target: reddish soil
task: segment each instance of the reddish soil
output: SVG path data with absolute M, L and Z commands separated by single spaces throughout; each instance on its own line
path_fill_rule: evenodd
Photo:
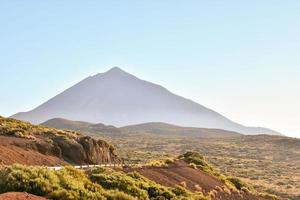
M 160 184 L 167 186 L 173 187 L 177 185 L 181 185 L 183 184 L 187 186 L 185 187 L 191 191 L 199 191 L 200 186 L 202 188 L 202 192 L 207 193 L 212 190 L 217 186 L 221 187 L 224 185 L 221 181 L 214 177 L 200 170 L 194 169 L 189 166 L 183 161 L 178 161 L 168 166 L 158 167 L 152 167 L 152 166 L 134 169 L 139 173 L 148 178 Z
M 127 168 L 123 170 L 126 172 L 131 172 L 135 171 L 146 177 L 151 180 L 165 186 L 172 187 L 180 185 L 193 192 L 202 191 L 206 196 L 211 192 L 215 192 L 212 199 L 217 200 L 241 200 L 239 199 L 248 200 L 263 200 L 263 199 L 247 192 L 231 190 L 227 188 L 227 192 L 222 188 L 226 187 L 224 183 L 220 180 L 212 176 L 201 170 L 192 168 L 187 164 L 183 161 L 177 161 L 167 166 L 157 167 L 153 166 L 149 166 L 138 168 Z
M 0 194 L 0 200 L 46 200 L 46 198 L 33 195 L 27 193 L 15 192 L 10 192 L 8 193 Z
M 53 156 L 47 155 L 42 154 L 30 148 L 31 144 L 33 141 L 32 140 L 20 138 L 4 136 L 0 136 L 0 164 L 5 165 L 9 165 L 19 163 L 17 164 L 34 165 L 41 165 L 52 166 L 63 165 L 67 163 L 57 157 Z

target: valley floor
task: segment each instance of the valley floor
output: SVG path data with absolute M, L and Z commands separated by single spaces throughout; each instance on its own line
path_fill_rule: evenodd
M 141 137 L 141 133 L 123 134 L 103 134 L 99 137 L 104 138 L 110 141 L 120 149 L 119 154 L 129 162 L 138 163 L 143 163 L 162 158 L 170 157 L 181 154 L 187 151 L 196 151 L 201 153 L 224 174 L 238 177 L 252 184 L 258 191 L 272 193 L 287 198 L 298 200 L 300 199 L 300 140 L 292 138 L 277 136 L 268 136 L 264 135 L 254 136 L 246 136 L 227 138 L 206 138 L 183 136 L 165 136 L 161 134 L 156 134 L 144 133 Z

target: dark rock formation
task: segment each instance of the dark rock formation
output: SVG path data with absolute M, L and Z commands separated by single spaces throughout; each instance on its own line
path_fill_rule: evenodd
M 120 159 L 117 158 L 113 151 L 114 151 L 113 147 L 105 141 L 103 140 L 99 140 L 97 141 L 90 137 L 86 136 L 85 137 L 81 137 L 78 139 L 78 143 L 82 145 L 84 151 L 86 156 L 85 161 L 87 163 L 91 163 L 95 164 L 100 163 L 119 163 Z
M 71 139 L 60 136 L 56 136 L 58 137 L 49 138 L 45 141 L 42 140 L 36 143 L 36 150 L 42 154 L 55 156 L 66 161 L 66 162 L 77 165 L 86 164 L 92 164 L 113 163 L 120 163 L 121 161 L 116 155 L 112 146 L 103 140 L 96 140 L 88 136 L 81 136 L 75 139 Z

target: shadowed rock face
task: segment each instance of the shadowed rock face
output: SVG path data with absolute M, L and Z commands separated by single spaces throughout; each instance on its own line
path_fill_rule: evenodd
M 82 137 L 78 139 L 79 144 L 81 144 L 85 153 L 85 162 L 88 163 L 96 164 L 101 163 L 119 163 L 120 161 L 113 152 L 112 146 L 105 142 L 106 141 L 99 140 L 97 141 L 91 138 L 91 137 L 85 136 L 87 137 Z
M 62 118 L 93 123 L 102 123 L 117 126 L 122 126 L 152 122 L 163 122 L 183 126 L 194 127 L 223 129 L 248 134 L 276 134 L 276 132 L 265 128 L 247 127 L 234 122 L 214 111 L 192 101 L 176 95 L 161 86 L 142 80 L 117 68 L 113 68 L 107 72 L 88 77 L 82 81 L 46 102 L 32 111 L 17 114 L 11 117 L 38 124 L 53 118 Z
M 53 142 L 50 144 L 46 142 L 42 141 L 36 143 L 36 148 L 40 153 L 48 155 L 52 155 L 57 157 L 69 163 L 81 165 L 82 164 L 90 164 L 113 163 L 120 163 L 121 161 L 114 153 L 111 145 L 106 142 L 102 140 L 96 140 L 90 137 L 86 136 L 82 136 L 75 139 L 67 139 L 63 137 L 55 137 L 51 138 Z

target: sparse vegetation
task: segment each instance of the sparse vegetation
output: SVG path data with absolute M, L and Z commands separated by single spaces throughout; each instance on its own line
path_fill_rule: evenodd
M 23 138 L 34 139 L 36 134 L 37 135 L 52 135 L 65 137 L 67 139 L 75 138 L 81 134 L 74 131 L 65 130 L 65 131 L 55 129 L 46 127 L 39 125 L 33 125 L 27 122 L 22 121 L 13 119 L 0 117 L 0 135 L 8 135 Z
M 227 138 L 204 138 L 193 136 L 168 135 L 147 133 L 136 133 L 106 134 L 102 133 L 97 136 L 108 140 L 116 146 L 116 151 L 127 163 L 142 164 L 148 163 L 153 161 L 177 156 L 189 151 L 194 151 L 199 152 L 205 156 L 207 162 L 219 169 L 218 173 L 231 177 L 236 177 L 243 181 L 252 185 L 254 189 L 262 192 L 274 194 L 281 197 L 298 200 L 300 195 L 300 159 L 300 140 L 286 137 L 261 135 L 255 136 L 243 136 Z
M 206 200 L 207 198 L 200 194 L 192 193 L 180 187 L 171 188 L 160 185 L 144 177 L 137 173 L 131 173 L 127 174 L 111 170 L 98 169 L 85 172 L 70 167 L 66 167 L 61 170 L 56 171 L 41 167 L 28 167 L 20 165 L 12 165 L 14 166 L 0 167 L 0 193 L 16 191 L 26 192 L 56 200 L 69 200 L 74 199 L 83 200 L 87 199 L 108 200 L 128 200 L 139 199 L 143 200 L 156 199 L 201 200 Z
M 253 189 L 252 187 L 247 184 L 243 181 L 237 178 L 233 177 L 228 177 L 227 180 L 231 182 L 238 190 L 243 190 L 252 191 Z
M 186 153 L 181 156 L 179 157 L 181 157 L 188 163 L 192 163 L 196 165 L 198 169 L 199 168 L 203 170 L 203 171 L 210 172 L 214 171 L 212 167 L 207 163 L 203 155 L 200 154 L 196 152 L 188 152 Z
M 27 167 L 19 165 L 14 165 L 7 167 L 2 167 L 0 171 L 0 193 L 12 191 L 19 191 L 26 192 L 42 196 L 53 199 L 104 199 L 108 194 L 104 191 L 102 187 L 98 185 L 91 182 L 86 176 L 83 172 L 74 169 L 70 167 L 67 167 L 61 170 L 57 171 L 50 170 L 46 168 L 38 167 Z
M 183 188 L 178 187 L 174 188 L 169 188 L 158 184 L 150 180 L 135 172 L 130 173 L 126 174 L 122 172 L 113 171 L 111 170 L 98 169 L 90 172 L 90 179 L 94 182 L 100 184 L 103 188 L 111 190 L 112 189 L 116 189 L 122 191 L 135 197 L 142 200 L 153 199 L 181 199 L 186 198 L 191 199 L 207 199 L 203 195 L 199 194 L 195 194 L 187 191 Z
M 6 155 L 0 154 L 0 163 L 5 164 L 9 164 L 18 163 L 27 164 L 28 157 L 32 155 L 37 157 L 36 161 L 31 159 L 30 165 L 43 164 L 51 165 L 58 163 L 67 162 L 73 164 L 93 164 L 103 162 L 122 162 L 115 156 L 113 145 L 103 140 L 96 140 L 88 136 L 85 136 L 78 132 L 65 130 L 60 130 L 32 124 L 18 120 L 7 118 L 0 118 L 0 135 L 3 140 L 8 141 L 7 145 L 3 141 L 0 146 L 11 149 L 20 148 Z M 49 158 L 49 162 L 46 163 L 43 159 L 39 159 L 39 154 Z M 51 158 L 55 157 L 55 159 Z
M 105 138 L 109 143 L 103 140 L 99 140 L 98 144 L 103 144 L 111 150 L 114 150 L 113 144 L 117 146 L 116 150 L 124 159 L 126 163 L 143 165 L 148 164 L 152 166 L 164 166 L 172 165 L 176 156 L 183 153 L 187 150 L 190 151 L 179 157 L 189 163 L 192 168 L 196 169 L 200 169 L 217 178 L 225 183 L 229 187 L 222 189 L 228 193 L 231 193 L 231 187 L 243 191 L 252 191 L 253 189 L 250 185 L 254 186 L 254 190 L 296 199 L 299 197 L 299 174 L 300 170 L 299 153 L 299 140 L 295 140 L 278 136 L 245 136 L 229 138 L 201 138 L 177 135 L 172 137 L 156 134 L 145 133 L 142 137 L 138 137 L 142 133 L 102 134 L 101 139 Z M 152 197 L 153 193 L 149 197 L 149 188 L 141 188 L 142 181 L 120 172 L 113 171 L 113 176 L 104 171 L 100 173 L 93 173 L 95 176 L 83 174 L 92 185 L 87 188 L 87 194 L 92 187 L 98 188 L 103 197 L 109 199 L 119 198 L 128 199 L 137 197 L 130 192 L 133 187 L 145 198 Z M 62 137 L 67 142 L 71 144 L 80 134 L 73 131 L 65 131 L 53 129 L 41 126 L 35 126 L 25 122 L 0 117 L 0 134 L 5 135 L 23 138 L 28 138 L 30 142 L 38 139 L 42 136 L 54 136 L 57 138 Z M 30 192 L 31 185 L 26 182 L 37 185 L 45 183 L 45 188 L 51 188 L 57 184 L 51 182 L 43 181 L 38 183 L 30 181 L 24 181 L 27 184 L 12 185 L 12 188 L 8 188 L 9 184 L 6 185 L 3 178 L 0 183 L 7 186 L 5 188 L 9 190 L 16 187 L 26 186 L 26 191 Z M 161 190 L 166 190 L 168 194 L 177 196 L 178 191 L 182 192 L 184 188 L 177 188 L 177 194 L 173 188 L 168 188 L 155 183 L 154 190 L 159 192 L 153 194 L 161 194 Z M 52 194 L 37 188 L 34 194 L 47 193 L 46 196 L 52 195 L 51 198 L 55 198 L 55 195 L 66 195 L 64 198 L 68 199 L 71 194 L 66 193 L 62 185 L 62 189 L 57 192 Z M 52 137 L 46 137 L 45 144 L 52 145 L 54 141 Z M 196 198 L 194 194 L 187 192 L 181 198 Z M 127 190 L 122 184 L 122 181 L 132 188 Z M 30 176 L 33 181 L 32 175 L 26 171 L 25 180 Z M 99 180 L 95 181 L 97 176 L 102 177 L 100 180 L 104 181 L 103 186 Z M 111 178 L 114 184 L 106 186 Z M 51 171 L 50 171 L 49 176 L 54 173 L 54 177 L 60 176 Z M 264 196 L 272 199 L 274 196 L 266 194 Z M 194 151 L 204 153 L 205 158 L 200 154 Z M 44 170 L 38 170 L 42 175 Z M 115 180 L 120 180 L 117 186 Z M 286 147 L 289 147 L 289 151 L 285 151 Z M 177 183 L 183 187 L 184 183 Z M 71 189 L 65 189 L 69 191 L 73 190 L 71 185 Z M 91 182 L 92 176 L 95 182 Z M 211 193 L 212 197 L 217 194 Z M 236 178 L 226 178 L 226 176 L 231 177 Z M 151 184 L 147 180 L 146 184 Z M 119 190 L 113 192 L 110 190 Z M 2 167 L 1 173 L 4 172 Z

